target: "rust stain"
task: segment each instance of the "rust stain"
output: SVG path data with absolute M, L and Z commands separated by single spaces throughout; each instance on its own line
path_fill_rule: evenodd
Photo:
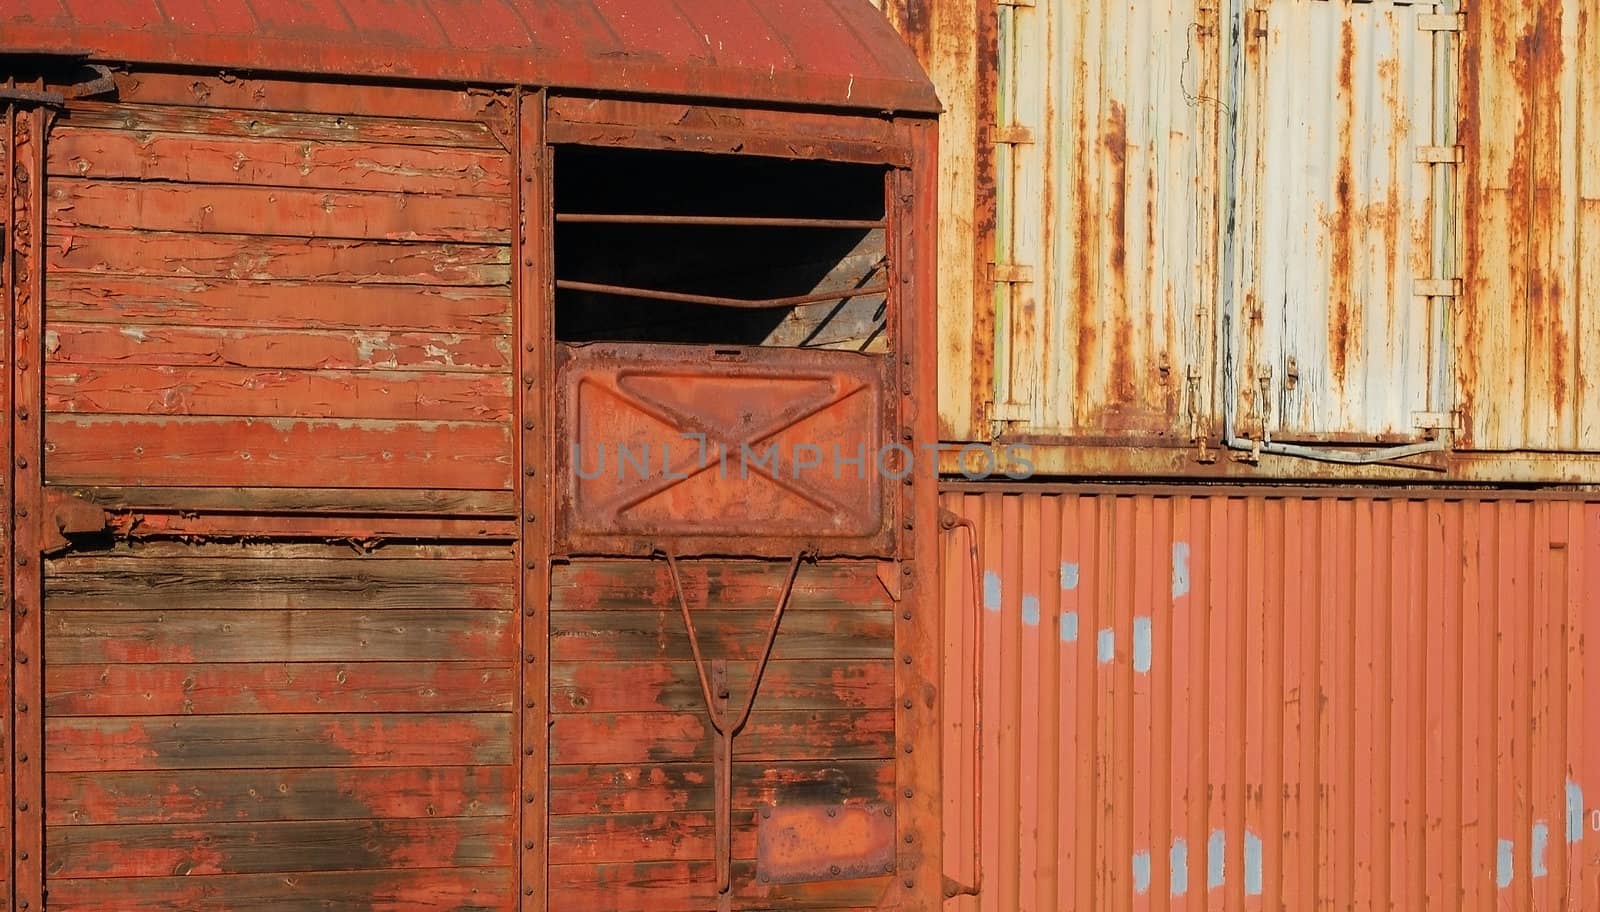
M 1340 154 L 1335 180 L 1335 208 L 1329 242 L 1332 246 L 1330 262 L 1330 296 L 1333 310 L 1330 329 L 1330 365 L 1336 385 L 1345 389 L 1352 338 L 1358 333 L 1352 273 L 1356 239 L 1353 235 L 1354 218 L 1352 152 L 1355 133 L 1353 70 L 1355 51 L 1354 25 L 1347 19 L 1341 23 L 1341 56 L 1338 77 L 1341 105 L 1338 141 Z

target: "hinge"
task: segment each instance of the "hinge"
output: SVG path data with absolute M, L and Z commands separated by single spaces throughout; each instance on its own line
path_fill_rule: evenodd
M 992 284 L 1029 284 L 1033 282 L 1033 267 L 1029 265 L 1010 263 L 998 263 L 990 262 L 989 267 L 989 277 Z
M 1414 412 L 1412 416 L 1413 424 L 1415 428 L 1427 430 L 1458 430 L 1461 426 L 1458 412 Z
M 1464 30 L 1464 18 L 1462 14 L 1425 14 L 1419 15 L 1417 20 L 1419 30 L 1426 31 L 1442 31 L 1459 32 Z
M 1460 297 L 1462 293 L 1462 280 L 1458 278 L 1449 278 L 1445 279 L 1418 279 L 1413 282 L 1413 295 L 1428 297 Z
M 1464 147 L 1456 145 L 1454 146 L 1421 146 L 1417 147 L 1416 162 L 1430 164 L 1458 164 L 1464 162 Z
M 996 0 L 996 6 L 1006 6 L 1031 8 L 1036 6 L 1035 0 Z
M 1269 34 L 1268 30 L 1267 9 L 1248 9 L 1245 14 L 1245 35 L 1258 39 L 1266 38 Z
M 989 130 L 989 141 L 993 144 L 1003 144 L 1022 145 L 1035 143 L 1032 129 L 1026 125 L 1016 124 L 1008 125 L 990 125 Z
M 1003 422 L 1031 422 L 1034 417 L 1034 410 L 1032 404 L 1008 402 L 988 402 L 989 420 Z

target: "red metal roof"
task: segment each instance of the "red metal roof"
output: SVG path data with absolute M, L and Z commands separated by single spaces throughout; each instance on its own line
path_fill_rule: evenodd
M 0 5 L 0 54 L 7 50 L 88 53 L 93 59 L 134 63 L 195 65 L 240 70 L 315 73 L 595 89 L 892 111 L 938 111 L 934 90 L 910 51 L 882 14 L 864 0 L 5 0 Z

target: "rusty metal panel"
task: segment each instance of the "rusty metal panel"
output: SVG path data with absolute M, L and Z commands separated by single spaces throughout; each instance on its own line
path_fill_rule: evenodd
M 483 0 L 469 6 L 437 0 L 377 4 L 355 0 L 130 0 L 118 4 L 29 2 L 0 10 L 0 26 L 10 47 L 123 62 L 509 85 L 519 84 L 888 111 L 937 112 L 939 102 L 910 52 L 865 0 L 754 0 L 734 4 L 693 0 L 664 4 L 650 0 L 584 0 L 571 4 L 538 0 Z
M 1600 360 L 1600 323 L 1592 318 L 1600 265 L 1600 58 L 1600 16 L 1590 3 L 1568 0 L 1523 4 L 1497 1 L 1473 5 L 1466 16 L 1462 98 L 1466 167 L 1464 185 L 1464 297 L 1460 320 L 1460 388 L 1464 446 L 1482 450 L 1600 451 L 1600 377 L 1592 366 Z
M 884 448 L 892 439 L 892 406 L 884 401 L 890 364 L 884 357 L 831 351 L 603 343 L 561 347 L 558 357 L 558 452 L 559 546 L 571 553 L 649 554 L 657 550 L 784 557 L 798 550 L 887 555 L 892 544 L 891 480 L 910 471 L 908 447 Z
M 1198 909 L 1441 908 L 1587 910 L 1600 906 L 1600 711 L 1595 644 L 1600 615 L 1600 502 L 1560 496 L 1195 488 L 1063 488 L 1016 493 L 970 486 L 942 495 L 943 506 L 974 523 L 980 559 L 974 569 L 963 527 L 947 535 L 943 561 L 946 644 L 945 817 L 947 874 L 968 884 L 975 862 L 982 890 L 951 905 L 958 910 L 1141 908 Z
M 886 804 L 859 805 L 805 805 L 762 808 L 758 820 L 756 868 L 757 879 L 764 883 L 799 883 L 871 877 L 893 872 L 896 851 L 893 807 Z
M 1421 18 L 1436 11 L 1433 4 L 1317 2 L 1313 0 L 1274 0 L 1254 6 L 1245 16 L 1235 89 L 1240 147 L 1233 206 L 1239 233 L 1224 321 L 1227 339 L 1225 391 L 1236 433 L 1258 439 L 1317 441 L 1398 441 L 1417 437 L 1419 414 L 1449 411 L 1449 401 L 1438 401 L 1448 352 L 1443 327 L 1420 283 L 1435 278 L 1432 254 L 1433 163 L 1422 160 L 1434 142 L 1437 32 L 1419 28 Z

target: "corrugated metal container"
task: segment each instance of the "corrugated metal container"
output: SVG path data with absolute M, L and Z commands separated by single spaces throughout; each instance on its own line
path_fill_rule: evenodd
M 1593 652 L 1600 618 L 1600 502 L 1301 491 L 1156 490 L 1125 488 L 1033 493 L 949 492 L 942 504 L 975 527 L 981 562 L 974 582 L 965 528 L 952 528 L 946 539 L 946 869 L 955 884 L 982 888 L 955 905 L 962 910 L 1149 909 L 1600 909 L 1600 667 Z
M 1600 357 L 1600 331 L 1579 317 L 1589 274 L 1600 268 L 1600 144 L 1588 141 L 1600 91 L 1595 14 L 1577 0 L 1461 8 L 1453 2 L 1277 0 L 999 3 L 956 0 L 903 4 L 883 2 L 936 79 L 944 105 L 940 424 L 948 442 L 1030 442 L 1037 473 L 1065 476 L 1220 476 L 1283 479 L 1449 480 L 1589 483 L 1600 475 L 1600 390 L 1578 365 Z

